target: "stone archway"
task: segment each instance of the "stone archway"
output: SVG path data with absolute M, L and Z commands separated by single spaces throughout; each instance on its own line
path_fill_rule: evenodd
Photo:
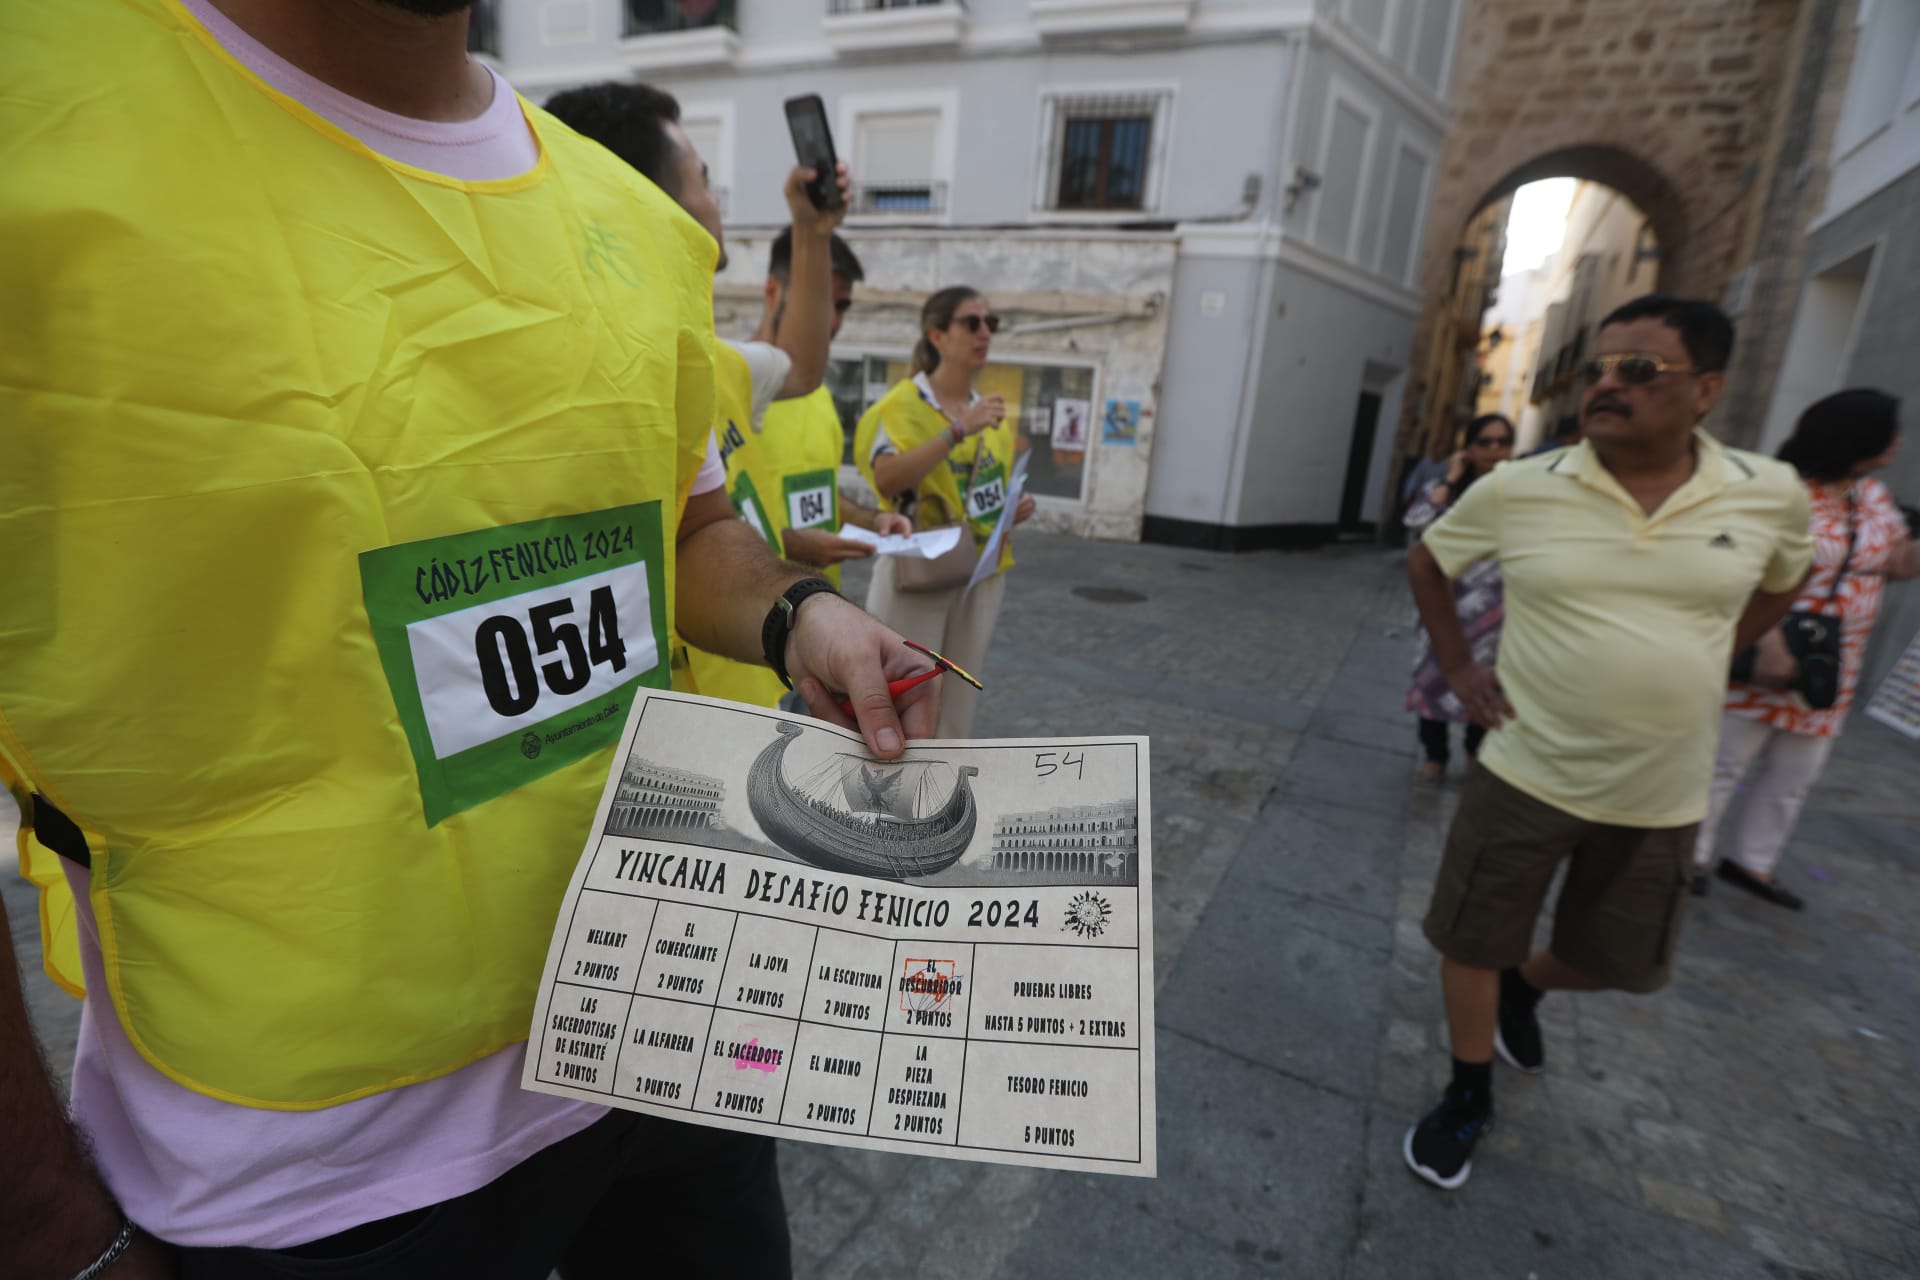
M 1545 153 L 1513 169 L 1492 186 L 1456 230 L 1456 237 L 1480 210 L 1527 184 L 1548 178 L 1567 177 L 1595 182 L 1619 192 L 1640 209 L 1650 223 L 1661 250 L 1660 288 L 1675 291 L 1693 291 L 1676 278 L 1679 271 L 1695 265 L 1687 246 L 1689 227 L 1704 216 L 1696 200 L 1690 200 L 1660 169 L 1632 149 L 1588 143 Z
M 1411 354 L 1411 368 L 1424 371 L 1453 286 L 1455 250 L 1476 213 L 1528 181 L 1555 176 L 1586 177 L 1620 191 L 1646 212 L 1662 245 L 1661 288 L 1717 298 L 1750 250 L 1767 181 L 1781 86 L 1791 80 L 1802 6 L 1797 0 L 1635 0 L 1595 6 L 1583 0 L 1480 0 L 1466 9 L 1453 75 L 1455 118 L 1443 150 L 1419 277 L 1424 303 Z M 1407 397 L 1399 440 L 1402 457 L 1425 439 L 1418 389 Z

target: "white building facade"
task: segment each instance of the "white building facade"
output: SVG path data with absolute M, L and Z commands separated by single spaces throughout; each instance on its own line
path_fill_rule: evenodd
M 1757 449 L 1774 452 L 1807 406 L 1835 390 L 1875 387 L 1902 398 L 1905 443 L 1881 477 L 1901 502 L 1920 507 L 1920 384 L 1920 179 L 1920 0 L 1862 0 L 1854 12 L 1856 43 L 1827 164 L 1829 177 L 1825 201 L 1806 229 L 1805 273 Z M 1869 696 L 1909 643 L 1920 637 L 1920 583 L 1895 583 L 1888 587 L 1877 632 L 1869 647 L 1862 697 Z
M 479 37 L 518 89 L 534 101 L 597 79 L 643 80 L 672 92 L 724 198 L 732 260 L 717 289 L 718 321 L 728 334 L 755 327 L 766 243 L 784 222 L 780 178 L 794 161 L 781 104 L 792 95 L 819 93 L 857 186 L 847 234 L 868 273 L 835 351 L 834 392 L 851 416 L 904 373 L 923 297 L 950 283 L 976 286 L 1007 319 L 985 385 L 1018 404 L 1043 525 L 1102 537 L 1141 538 L 1228 549 L 1309 543 L 1377 521 L 1418 302 L 1413 280 L 1443 134 L 1460 0 L 490 0 Z

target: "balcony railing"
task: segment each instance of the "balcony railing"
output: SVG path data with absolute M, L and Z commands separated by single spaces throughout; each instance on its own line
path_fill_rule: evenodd
M 849 212 L 853 214 L 941 214 L 945 212 L 947 201 L 947 183 L 938 181 L 917 182 L 855 183 L 852 188 Z
M 829 13 L 842 14 L 881 11 L 881 10 L 936 6 L 944 3 L 951 4 L 958 0 L 829 0 Z
M 909 48 L 932 48 L 959 44 L 966 22 L 966 7 L 960 0 L 830 0 L 822 26 L 830 44 L 841 54 L 865 54 Z
M 735 28 L 736 0 L 624 0 L 624 34 L 628 37 L 652 35 L 714 27 Z

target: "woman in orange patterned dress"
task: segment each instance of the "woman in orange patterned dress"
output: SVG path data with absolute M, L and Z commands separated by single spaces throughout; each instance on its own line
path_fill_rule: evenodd
M 1704 894 L 1720 828 L 1743 778 L 1748 779 L 1743 800 L 1729 827 L 1727 848 L 1715 874 L 1775 905 L 1798 911 L 1805 902 L 1777 881 L 1773 872 L 1809 789 L 1818 778 L 1856 694 L 1866 642 L 1879 613 L 1884 580 L 1920 576 L 1920 549 L 1887 489 L 1869 474 L 1887 465 L 1899 445 L 1899 400 L 1876 390 L 1846 390 L 1808 407 L 1778 455 L 1798 468 L 1810 491 L 1816 563 L 1792 608 L 1841 618 L 1841 659 L 1838 698 L 1830 708 L 1814 709 L 1792 688 L 1797 666 L 1778 628 L 1760 641 L 1750 681 L 1730 683 L 1707 817 L 1701 826 L 1695 853 L 1694 894 Z

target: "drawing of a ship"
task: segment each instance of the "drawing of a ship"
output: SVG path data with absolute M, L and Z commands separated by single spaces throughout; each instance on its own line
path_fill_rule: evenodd
M 876 762 L 848 753 L 836 753 L 795 781 L 784 777 L 786 752 L 802 732 L 800 725 L 781 721 L 775 737 L 752 763 L 747 782 L 749 807 L 767 837 L 783 849 L 822 869 L 899 878 L 932 875 L 954 864 L 970 844 L 978 815 L 970 780 L 978 769 L 937 760 Z

